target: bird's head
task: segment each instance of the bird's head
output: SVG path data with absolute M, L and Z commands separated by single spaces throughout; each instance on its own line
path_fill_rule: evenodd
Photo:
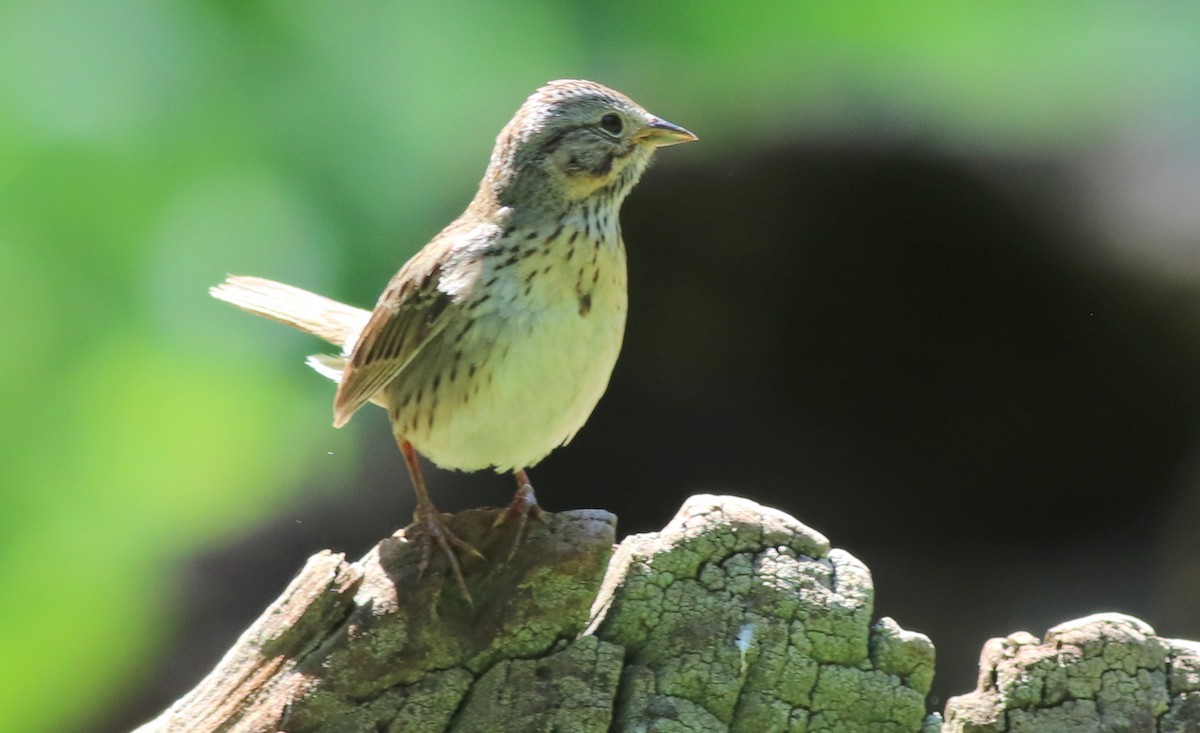
M 566 205 L 598 195 L 611 196 L 618 205 L 648 166 L 657 148 L 697 140 L 694 134 L 652 114 L 622 94 L 597 83 L 579 80 L 561 80 L 548 83 L 530 96 L 499 135 L 483 185 L 500 206 L 516 206 L 539 199 L 548 205 Z

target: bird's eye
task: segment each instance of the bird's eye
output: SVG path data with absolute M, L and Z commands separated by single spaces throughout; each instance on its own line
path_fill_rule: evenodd
M 614 113 L 609 113 L 600 118 L 600 124 L 603 129 L 610 134 L 614 135 L 618 135 L 622 132 L 624 124 L 622 118 L 618 115 Z

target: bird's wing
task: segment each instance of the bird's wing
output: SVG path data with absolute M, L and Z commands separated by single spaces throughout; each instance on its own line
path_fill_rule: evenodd
M 446 325 L 455 306 L 451 297 L 438 288 L 443 269 L 435 252 L 429 246 L 404 266 L 391 281 L 380 298 L 348 359 L 334 400 L 334 425 L 341 428 L 356 411 L 399 374 L 411 361 Z

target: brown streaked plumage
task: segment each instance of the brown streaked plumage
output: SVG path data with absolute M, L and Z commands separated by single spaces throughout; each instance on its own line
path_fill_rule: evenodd
M 619 207 L 659 147 L 697 139 L 688 131 L 655 117 L 623 95 L 591 81 L 564 80 L 549 83 L 530 96 L 499 135 L 483 180 L 466 211 L 417 253 L 394 275 L 370 314 L 295 288 L 255 278 L 231 277 L 211 291 L 215 297 L 314 334 L 344 348 L 341 357 L 311 356 L 309 365 L 339 382 L 334 402 L 334 425 L 341 427 L 369 400 L 386 408 L 417 493 L 416 521 L 425 528 L 424 570 L 433 543 L 443 548 L 462 593 L 470 597 L 452 546 L 475 552 L 447 529 L 430 500 L 417 461 L 417 452 L 443 467 L 465 470 L 490 468 L 515 474 L 519 490 L 506 514 L 518 517 L 517 546 L 529 515 L 539 512 L 525 469 L 571 438 L 586 420 L 605 389 L 621 345 L 627 303 L 624 247 L 618 221 Z

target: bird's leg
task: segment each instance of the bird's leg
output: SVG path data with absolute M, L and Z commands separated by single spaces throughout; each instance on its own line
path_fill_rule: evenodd
M 511 561 L 522 542 L 526 532 L 529 517 L 540 519 L 543 513 L 537 502 L 534 490 L 524 469 L 519 469 L 513 472 L 518 488 L 510 505 L 498 515 L 494 527 L 504 523 L 511 515 L 517 518 L 517 531 L 507 559 Z
M 473 600 L 468 590 L 457 558 L 452 546 L 456 547 L 484 560 L 483 555 L 468 543 L 460 539 L 446 526 L 428 495 L 418 461 L 417 454 L 411 443 L 403 438 L 397 437 L 400 448 L 406 462 L 417 498 L 417 502 L 414 514 L 414 522 L 423 528 L 422 543 L 422 554 L 418 569 L 418 579 L 422 576 L 429 563 L 433 546 L 435 543 L 441 548 L 448 560 L 452 574 L 461 592 L 468 602 L 473 604 Z

